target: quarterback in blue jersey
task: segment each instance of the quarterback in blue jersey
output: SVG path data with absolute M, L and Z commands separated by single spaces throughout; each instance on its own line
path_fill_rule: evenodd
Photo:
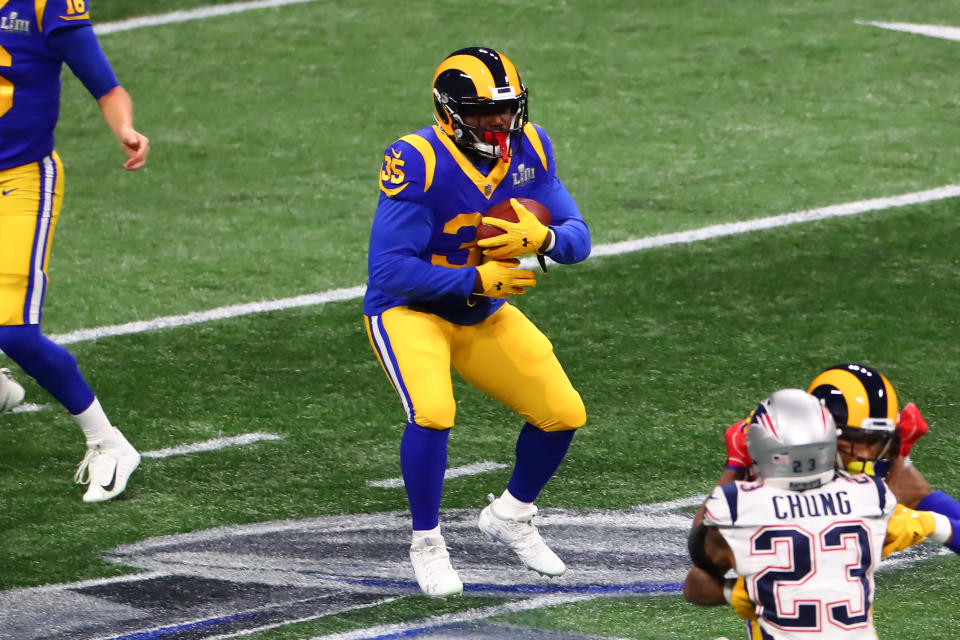
M 65 62 L 97 101 L 104 119 L 127 156 L 123 169 L 133 170 L 144 166 L 150 146 L 147 138 L 134 129 L 132 99 L 120 85 L 95 36 L 86 0 L 0 0 L 0 349 L 72 413 L 85 435 L 87 451 L 75 474 L 75 481 L 89 485 L 82 498 L 86 503 L 108 500 L 123 492 L 141 457 L 120 431 L 112 425 L 69 351 L 49 340 L 39 329 L 48 280 L 47 269 L 52 242 L 64 195 L 64 167 L 54 148 L 54 131 L 59 115 L 62 66 Z M 22 389 L 8 375 L 0 375 L 0 395 L 7 394 L 7 400 L 0 408 L 11 408 L 10 398 L 23 399 Z
M 586 422 L 585 406 L 554 354 L 550 340 L 507 299 L 536 284 L 535 272 L 519 268 L 519 255 L 540 254 L 567 265 L 584 260 L 590 253 L 590 233 L 575 203 L 557 175 L 551 141 L 543 129 L 527 120 L 527 92 L 512 61 L 493 49 L 474 46 L 456 51 L 441 62 L 432 80 L 436 124 L 400 138 L 386 149 L 380 177 L 380 194 L 369 245 L 369 279 L 364 304 L 367 332 L 377 357 L 402 402 L 407 421 L 401 444 L 401 468 L 412 516 L 411 560 L 420 589 L 427 595 L 441 597 L 462 593 L 463 584 L 450 562 L 439 521 L 449 430 L 454 424 L 456 405 L 452 388 L 451 367 L 473 385 L 526 420 L 517 439 L 515 464 L 506 490 L 480 512 L 480 530 L 512 548 L 527 567 L 550 577 L 564 574 L 565 564 L 544 542 L 532 520 L 537 510 L 533 503 L 565 457 L 575 431 Z M 514 223 L 483 216 L 493 205 L 509 200 L 519 219 Z M 549 208 L 552 222 L 546 227 L 516 198 L 534 199 Z M 482 223 L 499 227 L 504 233 L 477 242 L 477 228 Z

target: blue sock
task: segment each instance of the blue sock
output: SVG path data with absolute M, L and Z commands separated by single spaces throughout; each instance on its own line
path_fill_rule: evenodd
M 79 414 L 89 407 L 94 399 L 94 394 L 77 367 L 77 361 L 68 350 L 50 340 L 41 333 L 39 325 L 18 325 L 14 326 L 0 326 L 0 348 L 29 375 L 33 378 L 72 414 Z
M 916 509 L 936 512 L 944 515 L 951 519 L 954 529 L 954 540 L 945 546 L 960 555 L 960 523 L 960 502 L 948 495 L 940 491 L 934 491 L 918 503 Z
M 556 471 L 564 458 L 576 430 L 568 430 L 547 432 L 537 428 L 529 423 L 525 423 L 518 437 L 516 445 L 516 459 L 514 469 L 507 488 L 511 495 L 523 502 L 533 502 Z
M 411 422 L 406 425 L 401 444 L 401 468 L 411 513 L 413 530 L 429 530 L 438 526 L 444 479 L 447 461 L 447 444 L 449 436 L 449 429 L 440 430 L 425 428 Z

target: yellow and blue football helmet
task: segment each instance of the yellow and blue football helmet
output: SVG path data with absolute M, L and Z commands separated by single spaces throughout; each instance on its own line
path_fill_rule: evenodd
M 847 466 L 847 471 L 883 475 L 896 448 L 892 446 L 896 433 L 899 411 L 897 395 L 891 383 L 880 373 L 868 366 L 855 363 L 833 365 L 821 372 L 810 384 L 808 392 L 819 398 L 831 414 L 840 430 L 840 439 L 850 446 L 845 450 L 853 459 Z M 864 443 L 877 452 L 871 458 L 853 453 L 853 443 Z
M 528 93 L 515 66 L 507 57 L 493 49 L 482 47 L 468 47 L 454 52 L 442 61 L 436 70 L 433 81 L 433 92 L 436 120 L 441 129 L 461 148 L 487 158 L 509 160 L 512 146 L 517 143 L 528 118 L 527 100 Z M 506 112 L 514 114 L 508 131 L 489 130 L 467 124 L 463 117 Z

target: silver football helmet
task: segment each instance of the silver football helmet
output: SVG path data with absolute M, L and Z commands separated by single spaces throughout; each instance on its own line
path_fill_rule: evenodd
M 817 398 L 800 389 L 784 389 L 774 393 L 762 402 L 750 416 L 747 437 L 748 449 L 753 462 L 753 475 L 771 486 L 798 491 L 819 487 L 833 479 L 836 473 L 837 430 L 833 417 Z

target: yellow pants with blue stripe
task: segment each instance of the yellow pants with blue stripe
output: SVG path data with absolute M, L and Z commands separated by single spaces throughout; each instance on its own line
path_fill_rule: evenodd
M 432 314 L 401 307 L 392 308 L 379 315 L 365 317 L 367 334 L 381 364 L 403 404 L 408 420 L 426 428 L 447 429 L 454 425 L 456 408 L 451 377 L 451 366 L 468 382 L 500 403 L 524 417 L 531 424 L 546 431 L 577 429 L 586 422 L 586 412 L 580 395 L 573 387 L 554 353 L 552 343 L 523 313 L 508 303 L 482 322 L 469 326 L 457 325 Z
M 63 167 L 58 155 L 54 152 L 38 162 L 0 171 L 0 326 L 13 325 L 39 324 L 42 316 L 43 304 L 48 282 L 47 269 L 52 241 L 63 200 L 64 186 Z

